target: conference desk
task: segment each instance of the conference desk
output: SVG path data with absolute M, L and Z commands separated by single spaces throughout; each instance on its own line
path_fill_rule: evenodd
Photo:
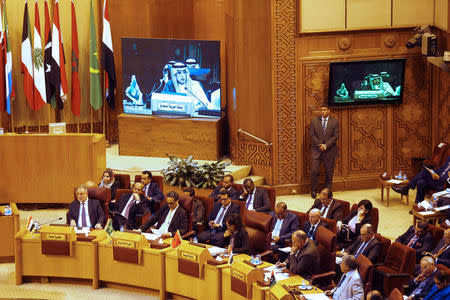
M 105 136 L 101 134 L 9 134 L 0 135 L 0 156 L 2 160 L 2 172 L 9 175 L 4 177 L 0 181 L 0 199 L 5 202 L 26 203 L 69 203 L 73 201 L 73 187 L 81 184 L 89 180 L 99 181 L 106 166 Z
M 20 227 L 20 219 L 19 212 L 15 203 L 11 203 L 10 206 L 13 214 L 8 216 L 4 215 L 0 215 L 0 240 L 2 244 L 0 248 L 0 262 L 14 262 L 14 235 L 19 231 Z M 6 205 L 0 205 L 0 211 L 3 213 Z
M 214 265 L 207 263 L 203 265 L 203 274 L 199 278 L 178 272 L 178 257 L 177 250 L 170 247 L 159 249 L 145 247 L 141 249 L 141 258 L 139 263 L 128 263 L 115 260 L 111 240 L 103 230 L 93 230 L 90 234 L 95 238 L 91 241 L 73 241 L 71 256 L 42 254 L 41 241 L 41 233 L 30 233 L 24 228 L 16 234 L 16 284 L 21 284 L 26 280 L 34 277 L 69 278 L 85 280 L 90 280 L 94 289 L 98 288 L 104 284 L 113 283 L 138 287 L 158 291 L 161 299 L 166 299 L 167 293 L 195 299 L 232 299 L 236 300 L 245 299 L 256 299 L 260 300 L 269 299 L 270 288 L 253 283 L 251 287 L 252 292 L 250 298 L 246 298 L 231 290 L 230 264 Z M 293 285 L 300 285 L 304 279 L 299 276 L 294 276 L 284 280 L 277 282 L 275 286 L 280 284 Z M 251 259 L 247 254 L 234 255 L 234 262 Z M 256 268 L 262 268 L 272 265 L 265 262 Z M 170 243 L 172 239 L 165 239 L 164 243 Z M 181 241 L 185 246 L 189 241 Z M 316 289 L 308 292 L 321 292 Z

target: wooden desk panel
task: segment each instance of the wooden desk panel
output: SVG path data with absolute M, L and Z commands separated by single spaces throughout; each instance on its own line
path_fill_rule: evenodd
M 19 212 L 15 203 L 10 204 L 13 214 L 14 215 L 8 216 L 0 216 L 0 239 L 1 243 L 0 252 L 0 262 L 14 262 L 14 243 L 15 245 L 14 238 L 15 234 L 19 231 L 20 227 L 20 219 Z
M 59 135 L 37 134 L 7 134 L 0 136 L 0 157 L 2 157 L 2 171 L 5 175 L 0 182 L 0 199 L 5 202 L 28 203 L 69 203 L 73 201 L 73 187 L 83 183 L 88 180 L 99 181 L 106 166 L 105 136 L 98 134 L 63 134 Z

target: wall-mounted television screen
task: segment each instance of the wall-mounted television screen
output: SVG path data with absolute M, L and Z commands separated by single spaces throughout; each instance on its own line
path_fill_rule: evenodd
M 186 117 L 221 117 L 220 42 L 216 41 L 162 39 L 122 38 L 123 105 L 124 113 L 133 114 L 156 115 L 174 115 Z
M 397 104 L 402 103 L 403 99 L 405 59 L 394 59 L 390 60 L 384 60 L 362 61 L 340 62 L 330 63 L 329 88 L 329 95 L 328 102 L 330 106 L 346 106 L 359 105 L 382 104 Z

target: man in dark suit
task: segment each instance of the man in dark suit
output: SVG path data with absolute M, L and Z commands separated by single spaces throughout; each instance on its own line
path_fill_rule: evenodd
M 332 192 L 330 188 L 325 188 L 320 192 L 318 200 L 317 198 L 310 210 L 316 208 L 320 210 L 321 216 L 325 218 L 337 220 L 338 221 L 343 219 L 344 207 L 337 202 L 333 200 L 332 196 Z
M 277 252 L 277 249 L 285 246 L 285 240 L 291 237 L 294 232 L 300 229 L 299 221 L 297 215 L 290 212 L 288 212 L 286 203 L 280 201 L 275 207 L 275 211 L 270 213 L 273 218 L 271 227 L 272 237 L 272 243 L 271 247 L 274 252 Z
M 68 223 L 73 227 L 94 227 L 97 229 L 102 229 L 102 225 L 105 221 L 105 217 L 100 201 L 96 199 L 88 199 L 88 191 L 86 186 L 78 186 L 76 192 L 77 200 L 74 200 L 70 205 L 68 213 Z
M 209 240 L 212 245 L 224 245 L 224 233 L 227 227 L 226 221 L 231 214 L 239 214 L 240 212 L 239 206 L 231 202 L 230 193 L 229 191 L 223 188 L 220 192 L 219 196 L 221 201 L 216 202 L 213 207 L 211 212 L 208 218 L 208 223 L 209 229 L 202 232 L 198 235 L 198 242 L 205 243 Z
M 164 199 L 164 195 L 159 188 L 158 184 L 156 182 L 152 182 L 152 173 L 149 171 L 143 171 L 141 175 L 141 182 L 144 186 L 144 194 L 146 198 L 148 201 L 147 203 L 149 208 L 152 213 L 155 213 L 156 209 L 155 208 L 155 203 L 161 203 Z
M 324 187 L 331 187 L 332 183 L 335 161 L 338 156 L 338 149 L 336 145 L 339 133 L 339 121 L 330 115 L 330 110 L 327 103 L 325 103 L 320 106 L 321 111 L 321 115 L 313 119 L 310 124 L 311 152 L 311 172 L 310 170 L 311 194 L 312 198 L 316 198 L 316 193 L 318 189 L 318 175 L 321 163 L 323 162 L 325 169 L 326 176 L 325 180 Z
M 423 299 L 428 293 L 431 289 L 434 284 L 434 280 L 433 279 L 434 275 L 437 271 L 433 258 L 426 256 L 421 259 L 420 264 L 421 271 L 419 275 L 412 279 L 410 281 L 407 288 L 405 290 L 404 295 L 406 295 L 408 300 L 416 300 Z
M 265 213 L 269 213 L 270 209 L 271 209 L 270 204 L 270 199 L 267 190 L 260 187 L 256 187 L 252 179 L 250 178 L 246 178 L 243 183 L 243 193 L 239 196 L 239 200 L 246 202 L 246 209 Z
M 137 214 L 144 214 L 148 209 L 148 201 L 143 193 L 143 184 L 139 182 L 135 182 L 133 186 L 132 193 L 123 194 L 120 198 L 116 200 L 115 210 L 112 217 L 113 226 L 114 230 L 119 230 L 122 226 L 129 230 L 137 228 L 136 217 Z
M 329 227 L 327 223 L 321 220 L 320 215 L 320 210 L 316 208 L 310 210 L 308 214 L 309 216 L 309 220 L 304 223 L 303 231 L 307 234 L 309 238 L 315 241 L 316 239 L 316 235 L 318 227 L 322 226 L 328 229 Z
M 433 245 L 433 239 L 432 235 L 428 230 L 428 223 L 422 220 L 415 225 L 416 226 L 411 226 L 407 231 L 396 239 L 396 242 L 403 244 L 415 249 L 418 261 L 421 257 L 421 253 L 430 251 Z
M 345 255 L 349 254 L 357 257 L 362 254 L 368 258 L 374 265 L 377 260 L 381 249 L 381 243 L 374 236 L 374 230 L 372 224 L 364 224 L 361 228 L 359 238 L 358 236 L 354 243 L 347 248 L 340 254 Z
M 166 204 L 161 207 L 148 221 L 139 228 L 142 233 L 151 228 L 149 227 L 156 224 L 156 228 L 164 232 L 162 235 L 163 238 L 174 236 L 178 229 L 181 235 L 187 233 L 188 229 L 188 218 L 187 213 L 181 205 L 180 206 L 178 201 L 179 195 L 175 192 L 172 191 L 167 194 Z
M 299 230 L 294 232 L 292 236 L 292 245 L 290 254 L 287 259 L 283 262 L 278 262 L 276 267 L 286 267 L 293 273 L 299 275 L 308 280 L 310 279 L 312 275 L 319 273 L 320 259 L 318 250 L 314 242 L 310 240 L 305 232 Z
M 219 200 L 219 193 L 222 188 L 224 188 L 230 192 L 230 198 L 233 200 L 238 200 L 239 196 L 239 192 L 232 186 L 234 182 L 234 177 L 230 174 L 226 174 L 228 175 L 225 175 L 222 181 L 213 191 L 209 196 L 209 197 L 214 199 L 215 201 Z
M 193 205 L 193 229 L 197 232 L 199 231 L 198 226 L 202 226 L 205 225 L 206 212 L 205 205 L 201 200 L 195 198 L 195 191 L 192 187 L 183 189 L 183 194 L 186 196 L 192 197 L 194 202 Z
M 440 264 L 444 265 L 448 268 L 450 268 L 450 228 L 446 229 L 442 238 L 439 242 L 435 248 L 435 249 L 430 252 L 425 252 L 421 254 L 423 255 L 430 256 L 435 260 L 435 264 Z

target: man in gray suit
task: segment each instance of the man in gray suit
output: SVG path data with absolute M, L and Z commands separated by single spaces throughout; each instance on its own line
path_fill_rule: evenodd
M 327 103 L 325 103 L 320 106 L 321 111 L 321 115 L 313 119 L 310 124 L 311 152 L 311 168 L 310 173 L 311 191 L 311 195 L 315 200 L 318 187 L 318 175 L 321 162 L 325 163 L 324 164 L 326 175 L 324 187 L 331 187 L 334 169 L 335 160 L 338 156 L 338 149 L 336 145 L 339 133 L 339 121 L 330 115 L 330 110 Z
M 344 274 L 335 288 L 331 290 L 326 291 L 325 294 L 333 299 L 338 300 L 352 299 L 353 300 L 364 300 L 364 295 L 363 282 L 357 268 L 356 258 L 351 255 L 345 255 L 340 265 L 341 270 Z

